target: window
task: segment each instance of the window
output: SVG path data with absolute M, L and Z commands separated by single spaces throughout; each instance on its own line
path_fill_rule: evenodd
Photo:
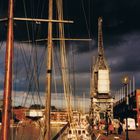
M 81 135 L 81 130 L 78 130 L 78 134 Z
M 69 130 L 69 134 L 72 134 L 72 132 L 73 131 Z

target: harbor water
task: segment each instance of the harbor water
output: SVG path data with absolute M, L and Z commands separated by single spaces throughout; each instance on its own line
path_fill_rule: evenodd
M 30 126 L 23 125 L 25 126 L 15 126 L 10 128 L 10 131 L 9 140 L 42 140 L 41 128 L 33 126 L 34 125 L 28 125 Z M 63 126 L 52 126 L 51 129 L 51 139 L 59 132 L 62 127 Z M 0 137 L 1 135 L 1 130 L 0 132 Z

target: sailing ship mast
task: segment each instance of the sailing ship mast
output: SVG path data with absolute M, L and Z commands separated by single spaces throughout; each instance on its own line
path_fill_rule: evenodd
M 11 107 L 11 100 L 12 84 L 12 70 L 13 54 L 13 0 L 9 0 L 8 17 L 8 25 L 7 40 L 6 49 L 5 66 L 5 74 L 4 87 L 4 91 L 3 108 L 2 125 L 2 129 L 1 140 L 8 140 L 9 136 L 10 126 Z
M 4 92 L 4 106 L 3 110 L 2 131 L 1 140 L 8 140 L 9 136 L 8 135 L 10 131 L 10 119 L 11 111 L 10 113 L 11 105 L 11 100 L 12 82 L 12 70 L 13 52 L 13 20 L 22 20 L 33 21 L 35 22 L 39 20 L 39 21 L 44 22 L 48 22 L 48 51 L 47 58 L 48 56 L 47 63 L 47 81 L 46 94 L 45 113 L 45 127 L 44 138 L 48 140 L 50 140 L 50 115 L 51 97 L 51 92 L 52 66 L 52 22 L 74 23 L 72 21 L 58 20 L 53 20 L 53 0 L 49 0 L 49 18 L 48 20 L 44 19 L 40 19 L 22 18 L 14 18 L 13 15 L 13 0 L 9 0 L 8 17 L 8 28 L 7 39 L 6 53 L 5 64 L 6 62 L 5 71 L 6 71 L 5 73 Z M 7 20 L 7 19 L 3 19 L 6 20 Z
M 51 88 L 52 70 L 52 39 L 53 41 L 52 34 L 52 22 L 67 23 L 74 23 L 71 21 L 66 21 L 62 19 L 58 20 L 53 20 L 53 0 L 49 0 L 49 18 L 48 20 L 42 19 L 21 18 L 14 18 L 13 15 L 13 0 L 9 0 L 8 17 L 8 26 L 7 39 L 6 51 L 5 64 L 6 62 L 5 69 L 5 73 L 4 92 L 4 102 L 2 125 L 2 131 L 1 140 L 8 140 L 9 136 L 10 129 L 10 125 L 11 107 L 11 101 L 12 83 L 12 71 L 13 53 L 13 40 L 14 42 L 13 35 L 13 20 L 24 20 L 33 21 L 35 22 L 39 20 L 39 21 L 44 22 L 48 22 L 48 51 L 47 58 L 48 56 L 47 63 L 47 83 L 46 94 L 45 119 L 45 130 L 46 132 L 44 133 L 45 137 L 45 139 L 50 140 L 50 115 L 51 97 Z M 63 38 L 59 39 L 62 40 L 63 40 Z M 3 19 L 6 20 L 7 20 L 7 19 Z
M 51 109 L 50 111 L 51 106 L 50 108 L 51 104 L 51 83 L 52 79 L 51 81 L 52 77 L 52 21 L 51 21 L 53 17 L 53 0 L 49 0 L 49 19 L 50 21 L 48 23 L 48 52 L 47 50 L 48 55 L 46 56 L 48 56 L 47 63 L 47 84 L 46 89 L 47 87 L 46 92 L 46 102 L 45 106 L 46 104 L 45 109 L 45 120 L 46 136 L 43 136 L 48 140 L 50 140 L 50 131 L 51 133 L 50 128 L 50 113 Z

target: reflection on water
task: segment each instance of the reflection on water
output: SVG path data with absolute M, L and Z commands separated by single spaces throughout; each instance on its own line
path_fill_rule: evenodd
M 9 130 L 12 131 L 9 133 L 11 133 L 9 137 L 9 140 L 42 140 L 41 137 L 42 136 L 41 132 L 42 128 L 40 128 L 32 124 L 27 126 L 26 125 L 22 126 L 13 127 Z M 53 138 L 59 131 L 62 127 L 63 126 L 53 126 L 55 127 L 51 127 L 51 138 Z M 1 132 L 0 130 L 0 134 L 1 136 Z

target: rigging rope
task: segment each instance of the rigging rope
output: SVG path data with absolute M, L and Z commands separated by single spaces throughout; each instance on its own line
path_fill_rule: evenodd
M 37 44 L 33 43 L 33 46 L 35 47 L 30 47 L 30 52 L 29 50 L 30 54 L 29 59 L 25 59 L 27 58 L 25 56 L 24 59 L 24 64 L 26 65 L 25 67 L 26 69 L 27 79 L 26 79 L 28 83 L 28 91 L 27 98 L 28 96 L 29 95 L 31 90 L 33 91 L 31 93 L 32 97 L 33 103 L 35 103 L 33 95 L 34 97 L 35 95 L 34 91 L 38 92 L 37 93 L 38 98 L 41 104 L 42 104 L 42 103 L 39 90 L 39 71 L 37 65 L 38 67 L 37 59 L 38 61 L 37 55 L 38 57 L 37 52 Z M 36 32 L 36 36 L 38 36 L 40 31 L 39 31 L 40 29 L 35 27 L 37 26 L 32 23 L 32 38 L 30 35 L 29 25 L 27 21 L 26 20 L 26 24 L 28 40 L 30 40 L 31 37 L 33 40 L 34 41 L 36 37 L 35 38 L 34 31 Z M 26 12 L 27 10 L 25 0 L 23 0 L 23 4 L 24 12 L 25 17 L 27 18 L 27 12 Z M 34 9 L 34 7 L 32 3 L 30 3 L 31 5 L 31 13 L 32 17 L 35 17 L 35 12 L 33 12 L 37 9 Z M 42 5 L 43 9 L 42 7 L 41 11 L 42 9 L 41 16 L 43 15 L 44 7 L 46 6 Z M 23 54 L 26 56 L 26 52 L 24 51 L 23 50 Z M 34 58 L 33 60 L 32 55 L 33 53 Z M 38 7 L 37 11 L 39 8 L 39 5 L 38 3 Z M 28 45 L 31 46 L 30 42 Z M 26 61 L 26 60 L 28 60 L 27 64 Z M 34 66 L 32 69 L 32 65 Z M 45 3 L 45 0 L 44 1 L 43 3 Z M 40 2 L 41 1 L 37 2 L 40 3 Z M 39 13 L 38 11 L 36 12 Z M 25 102 L 26 104 L 26 99 Z M 34 82 L 34 86 L 33 84 Z
M 85 20 L 88 33 L 89 39 L 90 37 L 90 30 L 87 19 L 85 9 L 83 0 L 81 0 L 82 7 Z
M 26 80 L 28 83 L 28 90 L 27 90 L 28 92 L 23 105 L 24 105 L 24 107 L 27 102 L 27 100 L 29 96 L 31 89 L 32 91 L 33 84 L 32 86 L 34 79 L 34 73 L 31 71 L 34 71 L 34 68 L 31 69 L 32 65 L 31 66 L 30 57 L 28 61 L 28 57 L 26 53 L 25 54 L 25 50 L 22 43 L 21 45 L 20 43 L 21 48 L 20 46 L 21 53 L 21 57 L 23 57 L 23 60 L 22 58 L 25 68 L 26 76 Z M 39 61 L 38 66 L 37 70 L 38 68 L 38 73 L 37 78 L 38 76 L 39 77 L 42 70 L 43 65 L 45 58 L 44 60 L 45 56 L 45 51 L 42 50 L 42 53 L 39 60 L 37 61 Z M 40 95 L 38 95 L 40 99 L 39 98 L 40 102 L 42 102 L 41 99 Z M 36 79 L 40 80 L 38 78 Z M 35 89 L 37 88 L 35 87 L 34 87 Z M 32 98 L 33 100 L 33 97 Z
M 60 45 L 61 61 L 62 77 L 64 89 L 64 93 L 66 102 L 66 104 L 68 111 L 68 118 L 70 123 L 71 121 L 71 110 L 72 112 L 71 105 L 71 94 L 72 96 L 70 82 L 68 74 L 69 74 L 68 69 L 67 59 L 66 54 L 65 41 L 63 40 L 60 41 Z M 57 5 L 58 17 L 59 20 L 63 20 L 63 16 L 62 5 L 63 5 L 62 0 L 57 1 L 59 0 L 56 1 Z M 60 38 L 64 38 L 64 25 L 63 23 L 59 23 L 59 36 Z

